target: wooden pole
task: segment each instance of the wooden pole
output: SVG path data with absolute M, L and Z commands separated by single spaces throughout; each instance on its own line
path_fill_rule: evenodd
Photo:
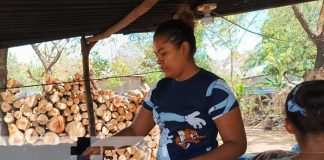
M 93 102 L 90 85 L 90 76 L 89 61 L 89 57 L 90 51 L 92 48 L 96 43 L 96 42 L 87 43 L 85 38 L 84 35 L 81 39 L 81 47 L 83 66 L 83 78 L 85 82 L 85 85 L 86 101 L 88 112 L 90 135 L 91 136 L 96 136 L 95 121 L 94 115 Z
M 0 87 L 0 92 L 4 92 L 6 91 L 7 77 L 7 61 L 8 49 L 0 49 Z M 8 128 L 7 124 L 3 122 L 4 115 L 2 111 L 0 109 L 0 136 L 7 136 L 9 135 Z M 0 95 L 0 103 L 4 102 L 3 101 L 3 100 Z

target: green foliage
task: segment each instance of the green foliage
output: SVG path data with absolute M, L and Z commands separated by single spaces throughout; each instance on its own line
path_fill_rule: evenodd
M 285 74 L 289 73 L 301 76 L 303 75 L 305 70 L 312 69 L 314 66 L 316 51 L 314 44 L 312 44 L 298 21 L 295 17 L 291 7 L 282 7 L 284 8 L 271 9 L 268 14 L 268 18 L 262 27 L 262 34 L 268 35 L 283 40 L 281 41 L 265 38 L 254 53 L 250 55 L 244 66 L 244 71 L 250 71 L 258 67 L 263 67 L 262 73 L 270 76 L 265 83 L 261 84 L 271 86 L 275 88 L 280 89 L 287 87 L 288 83 L 287 79 L 284 78 Z M 310 19 L 313 19 L 313 13 L 316 9 L 308 4 L 304 6 L 304 15 L 312 15 L 312 16 L 306 16 Z
M 109 72 L 109 62 L 108 60 L 101 57 L 98 51 L 96 52 L 92 52 L 90 56 L 92 69 L 93 69 L 95 78 L 101 78 L 101 77 L 106 75 L 107 72 Z

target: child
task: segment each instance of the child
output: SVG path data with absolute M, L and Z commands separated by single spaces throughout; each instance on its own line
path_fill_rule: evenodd
M 302 83 L 298 85 L 288 94 L 285 105 L 286 115 L 285 125 L 286 129 L 289 133 L 294 134 L 299 146 L 300 151 L 296 154 L 292 152 L 275 151 L 271 151 L 265 152 L 255 157 L 254 159 L 263 159 L 261 160 L 269 159 L 265 157 L 277 157 L 274 159 L 287 160 L 324 160 L 324 80 L 315 80 L 313 81 L 307 81 Z M 286 156 L 289 154 L 291 156 Z M 285 158 L 278 158 L 283 157 Z

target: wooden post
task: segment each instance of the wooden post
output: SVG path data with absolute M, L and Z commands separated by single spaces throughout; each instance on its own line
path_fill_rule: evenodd
M 93 101 L 91 93 L 90 83 L 90 76 L 89 61 L 89 57 L 90 51 L 92 48 L 96 43 L 97 42 L 92 42 L 88 44 L 87 43 L 85 38 L 84 35 L 81 39 L 81 47 L 83 66 L 83 78 L 85 82 L 85 85 L 86 101 L 88 112 L 89 124 L 90 128 L 90 136 L 96 136 L 95 122 L 93 105 Z
M 7 79 L 7 61 L 8 49 L 0 49 L 0 88 L 2 88 L 4 89 L 0 89 L 0 92 L 4 92 L 6 91 L 5 87 L 6 89 Z M 4 115 L 2 111 L 0 109 L 0 136 L 7 136 L 9 135 L 8 128 L 7 124 L 3 122 Z M 0 95 L 0 103 L 4 101 L 3 100 Z

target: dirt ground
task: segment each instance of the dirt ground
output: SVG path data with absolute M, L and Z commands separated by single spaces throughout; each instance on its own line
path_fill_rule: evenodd
M 246 153 L 257 153 L 269 150 L 291 150 L 292 147 L 296 144 L 297 144 L 293 135 L 287 133 L 283 128 L 278 130 L 266 131 L 262 129 L 258 128 L 259 129 L 255 129 L 252 127 L 247 126 L 245 127 L 246 131 L 248 144 L 247 145 L 247 149 Z
M 246 127 L 246 131 L 248 144 L 247 153 L 253 153 L 265 151 L 270 150 L 278 150 L 276 149 L 285 150 L 291 150 L 292 146 L 293 146 L 297 143 L 293 135 L 292 135 L 288 133 L 283 129 L 278 130 L 266 131 L 262 129 L 254 129 L 250 127 Z

